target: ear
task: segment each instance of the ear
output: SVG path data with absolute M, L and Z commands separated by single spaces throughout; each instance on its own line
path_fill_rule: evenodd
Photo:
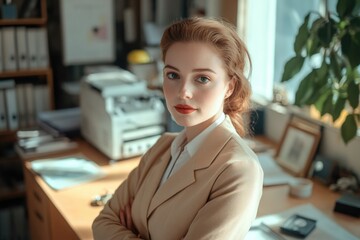
M 225 98 L 227 98 L 231 96 L 235 88 L 235 81 L 237 81 L 233 78 L 230 78 L 232 79 L 228 82 L 227 91 L 225 95 Z

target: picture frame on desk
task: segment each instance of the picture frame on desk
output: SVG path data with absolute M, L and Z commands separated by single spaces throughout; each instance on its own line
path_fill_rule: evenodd
M 320 139 L 321 135 L 321 131 L 315 128 L 310 127 L 303 122 L 300 124 L 296 121 L 290 121 L 287 125 L 276 153 L 276 159 L 279 165 L 280 165 L 291 173 L 298 177 L 306 177 L 312 161 L 315 155 Z

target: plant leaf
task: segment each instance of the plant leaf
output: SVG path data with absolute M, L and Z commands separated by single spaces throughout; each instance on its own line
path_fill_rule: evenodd
M 355 114 L 348 114 L 344 122 L 341 127 L 341 134 L 343 141 L 347 144 L 350 140 L 356 136 L 357 132 L 357 126 L 355 116 Z
M 348 89 L 347 87 L 348 99 L 350 104 L 353 109 L 357 108 L 359 105 L 359 96 L 360 92 L 359 89 L 359 85 L 357 85 L 356 86 L 355 81 L 353 78 L 353 80 L 349 82 Z
M 314 85 L 313 83 L 313 93 L 311 97 L 307 100 L 305 104 L 308 105 L 313 105 L 313 104 L 318 105 L 321 107 L 316 109 L 318 109 L 322 108 L 322 106 L 327 96 L 327 95 L 331 93 L 331 91 L 329 87 L 326 82 L 317 83 L 317 81 Z M 319 111 L 320 113 L 320 110 Z
M 337 4 L 336 8 L 338 15 L 342 18 L 351 14 L 355 6 L 356 2 L 356 0 L 339 0 Z
M 331 51 L 329 61 L 330 59 L 330 67 L 331 71 L 337 79 L 341 79 L 342 78 L 341 69 L 338 61 L 338 57 L 336 53 L 337 52 Z
M 346 99 L 340 96 L 339 96 L 336 101 L 334 106 L 333 107 L 332 117 L 334 122 L 338 119 L 341 113 L 344 108 L 346 101 Z
M 360 84 L 360 72 L 356 69 L 354 69 L 352 75 L 354 78 L 355 85 L 356 83 L 357 85 Z
M 357 16 L 355 15 L 359 16 L 360 10 L 360 1 L 358 0 L 356 0 L 356 2 L 354 8 L 352 10 L 352 15 Z
M 328 97 L 331 93 L 331 89 L 328 89 L 328 88 L 323 91 L 319 90 L 322 92 L 318 94 L 317 100 L 314 105 L 319 112 L 322 113 L 323 111 L 323 107 L 325 103 L 325 102 L 328 98 Z
M 306 43 L 306 47 L 308 55 L 311 56 L 319 52 L 321 48 L 320 39 L 319 41 L 318 33 L 318 29 L 323 25 L 326 20 L 322 17 L 320 17 L 313 21 L 313 22 L 310 29 L 310 35 Z
M 313 71 L 306 76 L 306 77 L 302 79 L 296 92 L 295 99 L 295 105 L 302 106 L 306 103 L 313 94 L 314 87 L 313 86 L 314 81 L 315 83 L 316 73 Z
M 319 28 L 317 32 L 317 35 L 320 40 L 320 41 L 324 47 L 328 48 L 329 47 L 334 35 L 337 32 L 336 23 L 332 18 L 329 18 L 329 21 L 325 21 Z
M 308 39 L 306 43 L 307 54 L 310 56 L 311 56 L 319 52 L 321 47 L 320 42 L 317 36 L 313 34 L 311 34 Z
M 310 15 L 310 13 L 306 15 L 306 16 L 303 23 L 299 29 L 298 33 L 295 39 L 294 46 L 294 50 L 296 54 L 296 55 L 300 55 L 303 48 L 306 44 L 308 37 L 309 39 L 310 34 L 307 27 Z
M 360 18 L 359 13 L 360 9 L 358 11 L 357 10 L 357 15 L 359 15 L 351 19 L 350 20 L 350 27 L 353 26 L 354 26 L 355 30 L 357 28 L 359 28 L 360 24 Z M 359 5 L 358 3 L 359 7 L 360 8 L 360 1 L 358 1 Z
M 321 113 L 321 116 L 326 115 L 324 114 L 328 113 L 332 115 L 333 111 L 333 95 L 332 93 L 328 95 L 323 105 L 322 109 L 320 113 Z
M 282 82 L 284 82 L 290 79 L 298 73 L 301 69 L 303 65 L 305 59 L 303 57 L 299 56 L 296 56 L 292 58 L 285 64 L 283 75 L 281 81 Z
M 328 67 L 325 60 L 324 60 L 321 65 L 320 68 L 316 69 L 315 71 L 317 76 L 316 81 L 317 83 L 321 83 L 323 79 L 327 77 L 328 69 Z
M 354 68 L 355 68 L 360 65 L 359 48 L 360 50 L 360 31 L 357 31 L 357 32 L 350 34 L 352 35 L 348 34 L 343 38 L 347 37 L 347 44 L 349 44 L 350 45 L 344 48 L 348 51 L 343 53 L 347 56 L 351 66 Z M 344 43 L 342 42 L 341 42 L 342 44 Z

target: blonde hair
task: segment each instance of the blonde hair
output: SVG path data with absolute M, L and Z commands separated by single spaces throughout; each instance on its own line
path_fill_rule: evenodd
M 230 96 L 224 100 L 224 113 L 229 115 L 239 135 L 243 136 L 248 133 L 248 128 L 243 115 L 249 111 L 250 105 L 251 88 L 248 80 L 244 73 L 245 73 L 247 64 L 249 64 L 249 70 L 251 70 L 251 60 L 247 49 L 244 43 L 238 35 L 234 26 L 224 20 L 205 18 L 193 17 L 177 21 L 164 30 L 160 45 L 161 46 L 163 60 L 165 60 L 166 54 L 171 45 L 177 42 L 185 42 L 194 41 L 207 43 L 215 47 L 220 54 L 227 72 L 230 79 L 234 79 L 235 83 L 234 90 Z

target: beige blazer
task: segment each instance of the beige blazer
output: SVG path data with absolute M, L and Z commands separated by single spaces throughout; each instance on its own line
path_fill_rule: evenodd
M 95 239 L 142 239 L 165 240 L 190 239 L 196 240 L 203 239 L 243 239 L 250 227 L 252 222 L 256 216 L 258 205 L 262 194 L 263 180 L 263 172 L 255 154 L 251 151 L 243 140 L 238 136 L 228 116 L 225 121 L 213 130 L 195 155 L 180 169 L 176 172 L 158 189 L 159 184 L 170 159 L 170 146 L 176 134 L 165 133 L 158 141 L 142 158 L 138 167 L 129 174 L 128 179 L 121 184 L 94 222 L 92 227 Z M 120 209 L 133 198 L 132 213 L 133 222 L 141 235 L 137 236 L 120 224 L 119 217 Z

